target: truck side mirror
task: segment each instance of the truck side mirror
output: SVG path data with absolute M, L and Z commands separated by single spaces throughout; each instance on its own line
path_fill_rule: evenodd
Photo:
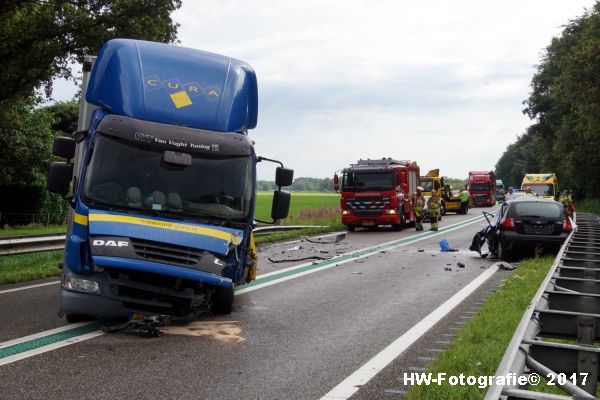
M 271 214 L 271 218 L 274 220 L 279 220 L 287 218 L 289 212 L 290 202 L 291 197 L 289 192 L 279 190 L 274 192 Z
M 54 138 L 52 151 L 53 155 L 65 158 L 70 160 L 74 158 L 75 154 L 76 142 L 74 138 L 68 137 L 58 137 Z
M 68 193 L 73 171 L 73 165 L 69 163 L 63 162 L 53 162 L 50 166 L 48 172 L 47 187 L 49 191 L 58 194 L 65 196 Z
M 339 178 L 337 174 L 334 174 L 333 180 L 334 186 L 334 191 L 337 192 L 338 192 L 339 188 Z
M 291 169 L 281 167 L 277 167 L 276 170 L 276 174 L 275 181 L 277 186 L 279 187 L 292 185 L 293 181 L 293 177 L 294 171 Z

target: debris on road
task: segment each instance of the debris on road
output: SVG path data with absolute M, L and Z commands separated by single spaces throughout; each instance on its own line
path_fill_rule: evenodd
M 311 256 L 296 258 L 274 259 L 272 257 L 268 257 L 268 260 L 273 263 L 295 262 L 299 261 L 312 260 L 327 260 L 333 258 L 333 256 L 326 257 L 313 255 L 315 256 Z
M 503 261 L 499 261 L 494 264 L 498 266 L 498 268 L 505 270 L 514 270 L 517 268 L 517 264 L 513 264 Z
M 452 268 L 450 267 L 446 267 L 445 266 L 444 271 L 452 271 Z
M 460 250 L 451 247 L 451 246 L 447 240 L 445 239 L 443 239 L 439 241 L 439 246 L 440 244 L 441 251 L 446 252 L 457 252 Z
M 312 243 L 318 243 L 331 244 L 338 243 L 345 239 L 346 237 L 346 233 L 339 233 L 341 234 L 337 234 L 334 238 L 333 241 L 323 241 L 321 237 L 317 238 L 317 240 L 308 238 L 305 238 L 306 241 Z
M 465 268 L 465 264 L 460 262 L 458 262 L 457 265 L 459 268 Z

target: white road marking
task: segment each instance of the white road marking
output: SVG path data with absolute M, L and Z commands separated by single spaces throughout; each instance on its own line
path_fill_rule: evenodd
M 59 281 L 52 281 L 54 282 L 49 282 L 45 283 L 37 284 L 26 286 L 10 289 L 8 289 L 0 291 L 0 294 L 10 293 L 24 290 L 36 288 L 46 286 L 59 284 L 61 282 Z
M 492 266 L 476 278 L 461 290 L 433 311 L 365 364 L 320 399 L 323 400 L 333 400 L 348 399 L 377 374 L 393 361 L 409 347 L 471 294 L 499 269 L 497 266 Z M 441 341 L 435 343 L 448 344 L 451 342 Z

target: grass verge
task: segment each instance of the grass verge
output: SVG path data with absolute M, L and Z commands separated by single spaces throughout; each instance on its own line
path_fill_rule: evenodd
M 14 283 L 50 277 L 59 275 L 60 271 L 56 266 L 63 258 L 64 253 L 61 249 L 57 251 L 53 251 L 0 257 L 0 284 Z
M 596 213 L 596 214 L 600 215 L 600 199 L 586 199 L 579 202 L 577 202 L 577 211 L 582 212 Z
M 12 228 L 11 227 L 0 230 L 0 238 L 5 237 L 12 237 L 34 235 L 47 235 L 55 233 L 66 233 L 66 225 L 46 226 L 37 226 L 27 226 Z
M 505 280 L 501 288 L 494 292 L 488 299 L 477 315 L 465 325 L 450 348 L 441 354 L 426 371 L 435 374 L 443 372 L 450 376 L 455 375 L 490 376 L 494 375 L 525 310 L 530 303 L 553 262 L 554 258 L 546 257 L 545 258 L 525 260 L 519 263 L 519 267 Z M 406 396 L 407 400 L 426 399 L 482 399 L 488 389 L 475 386 L 452 386 L 445 382 L 441 385 L 413 386 Z

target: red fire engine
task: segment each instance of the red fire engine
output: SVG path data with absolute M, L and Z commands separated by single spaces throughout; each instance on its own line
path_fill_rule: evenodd
M 341 195 L 342 223 L 352 232 L 357 226 L 368 227 L 375 227 L 381 225 L 391 225 L 398 230 L 415 219 L 410 202 L 411 196 L 419 185 L 420 173 L 419 167 L 416 162 L 405 160 L 396 160 L 389 158 L 374 160 L 361 160 L 342 170 Z M 334 190 L 339 191 L 339 179 L 337 173 L 334 177 Z

